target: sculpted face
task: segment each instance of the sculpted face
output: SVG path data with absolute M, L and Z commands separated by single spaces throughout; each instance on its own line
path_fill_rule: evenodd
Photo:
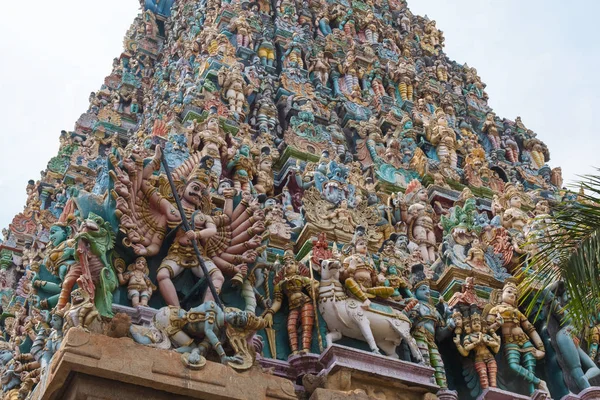
M 396 247 L 401 250 L 406 251 L 408 248 L 408 243 L 409 241 L 407 236 L 405 235 L 399 235 L 396 240 Z
M 232 188 L 232 185 L 230 181 L 226 180 L 222 180 L 219 185 L 217 191 L 217 192 L 219 195 L 223 195 L 224 189 L 227 189 Z
M 136 258 L 135 267 L 136 270 L 145 271 L 145 270 L 147 266 L 146 260 L 142 257 L 139 257 L 137 260 Z
M 226 313 L 225 318 L 226 322 L 233 326 L 233 327 L 242 328 L 246 326 L 248 321 L 247 313 L 240 311 L 237 312 L 230 312 Z
M 215 131 L 215 132 L 219 130 L 219 122 L 217 118 L 210 118 L 208 122 L 207 121 L 207 126 L 208 130 Z
M 288 261 L 285 266 L 285 272 L 287 276 L 289 276 L 294 275 L 298 273 L 298 267 L 297 263 L 293 260 L 292 261 Z
M 63 318 L 56 314 L 52 314 L 51 320 L 50 322 L 50 326 L 54 329 L 58 330 L 62 329 L 63 323 Z
M 65 228 L 59 226 L 53 225 L 50 230 L 50 234 L 49 238 L 53 245 L 57 245 L 61 243 L 67 239 L 67 233 Z
M 367 252 L 367 244 L 365 240 L 361 239 L 357 241 L 355 245 L 356 251 L 363 254 Z
M 263 171 L 271 171 L 272 163 L 273 162 L 269 159 L 264 159 L 260 164 L 260 169 Z
M 419 300 L 423 301 L 427 301 L 426 302 L 430 300 L 430 289 L 429 285 L 425 284 L 418 287 L 415 293 L 415 297 Z
M 390 240 L 391 241 L 387 241 L 384 246 L 384 252 L 389 253 L 393 253 L 394 249 L 394 242 Z
M 520 208 L 522 204 L 521 199 L 519 196 L 512 196 L 510 200 L 510 203 L 511 207 L 518 208 Z
M 202 202 L 203 193 L 206 188 L 203 184 L 198 181 L 191 181 L 187 186 L 184 192 L 184 199 L 189 202 L 196 206 L 200 206 Z
M 509 304 L 514 305 L 516 304 L 517 298 L 517 288 L 511 285 L 508 285 L 504 287 L 502 294 L 502 301 Z
M 82 289 L 76 289 L 71 293 L 71 297 L 73 305 L 77 305 L 83 303 L 84 299 L 85 301 L 84 295 Z

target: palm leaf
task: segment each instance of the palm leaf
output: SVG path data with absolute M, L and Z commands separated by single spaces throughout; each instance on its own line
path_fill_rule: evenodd
M 566 200 L 554 207 L 551 217 L 546 216 L 535 222 L 538 228 L 529 233 L 527 245 L 537 250 L 526 262 L 519 278 L 522 278 L 521 289 L 527 305 L 527 312 L 531 315 L 543 294 L 543 289 L 558 281 L 564 281 L 570 296 L 567 306 L 572 323 L 579 331 L 590 324 L 600 307 L 600 175 L 586 175 L 579 185 L 584 190 L 578 195 L 577 200 Z

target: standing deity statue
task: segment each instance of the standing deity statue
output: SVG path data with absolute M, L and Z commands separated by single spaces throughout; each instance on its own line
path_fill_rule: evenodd
M 301 39 L 301 35 L 295 34 L 289 43 L 284 55 L 283 68 L 297 68 L 304 69 L 304 62 L 302 54 L 303 51 Z
M 227 100 L 231 114 L 244 115 L 244 108 L 247 104 L 246 96 L 250 94 L 254 90 L 253 86 L 246 83 L 243 72 L 244 66 L 242 63 L 236 63 L 229 69 L 224 67 L 219 70 L 218 75 L 218 81 L 220 86 L 221 86 L 223 97 Z
M 273 166 L 273 158 L 270 152 L 270 147 L 265 147 L 256 161 L 257 167 L 256 179 L 257 178 L 254 188 L 258 193 L 265 194 L 268 196 L 274 196 L 274 182 L 272 166 Z
M 546 145 L 537 138 L 533 137 L 533 138 L 524 140 L 523 143 L 525 149 L 524 153 L 529 155 L 531 167 L 536 170 L 542 168 L 549 159 L 550 157 L 548 149 Z
M 381 262 L 380 269 L 386 278 L 385 285 L 394 288 L 394 293 L 392 297 L 396 298 L 405 297 L 412 297 L 412 293 L 410 291 L 410 285 L 407 279 L 408 275 L 407 262 L 408 260 L 397 250 L 395 241 L 391 239 L 387 239 L 383 244 L 379 252 Z
M 434 230 L 434 212 L 433 208 L 429 202 L 427 190 L 423 187 L 419 181 L 413 179 L 406 188 L 404 202 L 400 202 L 402 218 L 408 227 L 408 233 L 410 241 L 416 244 L 419 248 L 424 262 L 430 264 L 436 260 L 436 240 Z
M 273 86 L 265 86 L 257 97 L 257 100 L 255 101 L 254 114 L 260 132 L 267 132 L 274 136 L 277 134 L 276 129 L 278 125 L 278 115 L 277 108 L 273 100 Z
M 267 33 L 265 32 L 262 37 L 258 42 L 256 48 L 257 53 L 261 61 L 261 64 L 266 67 L 275 67 L 275 56 L 276 58 L 275 48 L 273 42 Z
M 250 153 L 251 150 L 249 141 L 245 140 L 239 147 L 234 155 L 227 165 L 227 170 L 231 171 L 235 189 L 237 190 L 250 191 L 252 182 L 256 171 L 256 167 L 254 162 Z
M 400 95 L 402 101 L 407 101 L 414 102 L 414 86 L 416 82 L 416 70 L 412 58 L 402 58 L 396 67 L 390 73 L 395 82 L 397 82 Z M 388 65 L 388 69 L 390 69 L 391 65 Z
M 417 300 L 411 299 L 407 304 L 407 308 L 410 309 L 409 316 L 413 322 L 411 334 L 416 341 L 425 361 L 425 364 L 434 368 L 434 372 L 436 383 L 442 388 L 448 388 L 442 359 L 439 352 L 436 340 L 441 340 L 449 335 L 454 327 L 454 321 L 449 319 L 447 325 L 441 315 L 431 303 L 430 290 L 429 284 L 424 280 L 414 285 L 414 293 Z
M 501 219 L 503 227 L 510 230 L 514 230 L 522 232 L 525 225 L 529 222 L 530 218 L 525 212 L 521 210 L 523 193 L 514 185 L 507 185 L 503 198 L 504 204 L 505 204 Z
M 442 164 L 445 164 L 456 170 L 458 164 L 457 149 L 461 143 L 457 139 L 456 134 L 453 129 L 449 127 L 445 114 L 441 108 L 438 108 L 435 113 L 435 121 L 432 125 L 429 140 L 436 147 L 436 151 L 438 158 Z
M 518 145 L 513 136 L 510 127 L 504 131 L 504 132 L 501 138 L 501 144 L 503 149 L 505 149 L 505 156 L 507 160 L 514 164 L 519 162 L 520 150 Z
M 362 21 L 362 27 L 365 33 L 365 37 L 370 44 L 377 44 L 379 40 L 379 35 L 381 28 L 381 23 L 374 15 L 372 11 L 368 11 L 366 15 Z
M 199 151 L 202 157 L 209 156 L 212 160 L 212 165 L 211 170 L 217 178 L 220 178 L 223 170 L 223 165 L 232 155 L 233 150 L 229 148 L 226 140 L 226 136 L 219 124 L 219 118 L 217 114 L 210 114 L 204 122 L 202 130 L 194 135 L 192 139 L 192 149 Z
M 322 51 L 319 51 L 316 55 L 309 58 L 309 66 L 308 70 L 309 74 L 312 73 L 319 83 L 323 86 L 327 86 L 331 69 L 331 66 L 328 60 Z
M 497 127 L 495 121 L 495 114 L 491 112 L 487 114 L 487 115 L 482 127 L 482 131 L 487 134 L 487 136 L 494 150 L 500 149 L 500 138 Z
M 306 266 L 297 262 L 292 251 L 287 249 L 283 259 L 284 263 L 277 273 L 273 282 L 275 286 L 274 291 L 274 299 L 271 307 L 264 312 L 263 316 L 268 325 L 272 325 L 273 314 L 279 311 L 283 304 L 284 297 L 287 298 L 289 313 L 287 319 L 287 328 L 292 355 L 309 353 L 312 341 L 312 332 L 315 321 L 314 297 L 318 291 L 319 282 L 310 278 L 310 274 Z M 299 329 L 301 334 L 301 344 L 298 340 L 298 333 Z
M 359 80 L 358 75 L 356 63 L 356 59 L 353 48 L 346 54 L 346 58 L 338 65 L 339 72 L 342 74 L 345 91 L 344 92 L 349 95 L 355 92 L 360 92 Z
M 148 302 L 153 292 L 156 288 L 149 278 L 149 270 L 145 257 L 138 257 L 133 264 L 128 267 L 126 272 L 117 268 L 117 274 L 120 285 L 127 285 L 127 295 L 132 304 L 133 307 L 144 306 L 148 306 Z
M 504 284 L 499 303 L 491 308 L 487 314 L 486 321 L 491 332 L 501 328 L 501 335 L 504 342 L 504 354 L 509 367 L 513 372 L 530 384 L 530 393 L 534 392 L 534 386 L 543 391 L 548 391 L 546 383 L 535 375 L 536 360 L 541 360 L 545 354 L 543 342 L 533 325 L 517 307 L 519 294 L 516 284 L 510 281 Z
M 234 19 L 231 24 L 230 29 L 231 33 L 236 33 L 236 41 L 237 47 L 241 47 L 252 48 L 252 31 L 250 26 L 245 16 L 241 15 Z
M 480 385 L 482 389 L 493 387 L 497 387 L 497 364 L 495 359 L 495 355 L 500 350 L 501 340 L 495 332 L 486 333 L 483 324 L 481 314 L 475 313 L 470 318 L 470 331 L 461 339 L 460 335 L 461 331 L 458 321 L 462 321 L 462 317 L 453 317 L 457 326 L 455 331 L 454 342 L 460 354 L 467 358 L 472 351 L 474 354 L 474 367 L 479 377 Z

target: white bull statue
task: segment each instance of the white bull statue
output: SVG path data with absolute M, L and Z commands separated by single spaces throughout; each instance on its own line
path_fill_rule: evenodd
M 379 348 L 387 355 L 394 358 L 398 358 L 396 351 L 397 346 L 405 339 L 415 360 L 421 363 L 423 359 L 415 341 L 410 334 L 411 322 L 405 314 L 390 307 L 372 303 L 368 311 L 361 307 L 361 302 L 347 296 L 339 279 L 341 264 L 336 260 L 322 260 L 321 265 L 321 279 L 319 287 L 319 298 L 318 305 L 320 313 L 327 324 L 328 332 L 327 337 L 327 347 L 344 336 L 367 342 L 371 350 L 377 354 L 381 354 Z

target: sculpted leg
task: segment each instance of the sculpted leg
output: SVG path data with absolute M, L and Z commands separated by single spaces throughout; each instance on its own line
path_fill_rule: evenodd
M 57 306 L 60 309 L 64 307 L 69 301 L 71 292 L 80 274 L 80 272 L 76 270 L 72 267 L 67 274 L 62 284 L 62 288 L 60 294 Z
M 326 336 L 327 347 L 330 347 L 333 343 L 334 342 L 341 339 L 342 338 L 342 334 L 341 333 L 336 331 L 337 332 L 328 332 Z
M 497 387 L 497 364 L 495 359 L 491 358 L 491 359 L 487 361 L 487 367 L 489 378 L 489 383 L 490 387 Z
M 223 275 L 221 271 L 212 261 L 208 260 L 203 260 L 207 268 L 209 276 L 208 277 L 212 282 L 214 286 L 217 294 L 220 294 L 222 286 L 225 280 Z M 200 266 L 192 269 L 194 275 L 199 278 L 203 278 L 204 274 Z M 204 301 L 213 301 L 215 300 L 210 290 L 207 290 L 205 296 Z
M 256 308 L 257 304 L 256 297 L 253 288 L 249 280 L 245 279 L 242 284 L 241 290 L 241 294 L 245 302 L 245 311 L 252 312 L 250 313 L 255 313 Z
M 533 385 L 540 385 L 541 380 L 535 376 L 533 372 L 529 368 L 535 368 L 535 360 L 531 354 L 527 353 L 523 356 L 524 360 L 523 361 L 527 368 L 521 367 L 521 354 L 519 351 L 519 346 L 516 344 L 509 344 L 511 343 L 505 345 L 505 355 L 510 369 L 514 371 L 518 375 L 525 380 L 530 383 L 530 394 L 534 391 Z M 527 355 L 531 355 L 531 359 L 528 359 Z
M 568 331 L 564 328 L 557 333 L 556 340 L 558 346 L 564 354 L 564 368 L 566 371 L 570 371 L 571 376 L 576 383 L 580 391 L 590 387 L 590 385 L 583 371 L 579 354 L 578 349 Z
M 378 346 L 375 340 L 370 327 L 370 323 L 368 319 L 364 317 L 359 317 L 357 320 L 361 333 L 369 345 L 372 351 L 377 354 L 381 354 L 379 350 Z
M 163 298 L 167 304 L 179 307 L 180 304 L 178 299 L 176 290 L 172 281 L 172 279 L 179 274 L 183 270 L 177 264 L 171 263 L 167 261 L 162 264 L 159 268 L 157 275 L 157 280 L 160 292 Z
M 287 327 L 289 339 L 290 348 L 293 354 L 298 354 L 298 341 L 297 324 L 300 312 L 299 309 L 290 310 L 288 318 Z
M 413 359 L 417 362 L 421 364 L 423 363 L 423 357 L 415 339 L 410 335 L 410 326 L 408 325 L 406 329 L 404 329 L 400 326 L 396 324 L 391 324 L 396 331 L 401 336 L 402 340 L 406 342 L 411 352 Z
M 367 296 L 360 287 L 360 286 L 353 278 L 349 278 L 344 282 L 345 286 L 351 294 L 355 296 L 359 300 L 363 301 L 362 307 L 366 309 L 368 308 L 371 302 Z
M 429 347 L 429 352 L 431 365 L 435 370 L 435 376 L 437 384 L 442 388 L 447 388 L 447 382 L 445 374 L 444 365 L 436 345 L 432 343 Z
M 310 351 L 312 339 L 312 334 L 314 323 L 315 314 L 314 313 L 314 306 L 310 303 L 306 303 L 302 308 L 301 318 L 302 332 L 302 353 L 309 353 Z
M 482 389 L 487 389 L 490 385 L 488 379 L 487 367 L 485 362 L 483 361 L 479 361 L 474 363 L 475 370 L 476 370 L 479 377 L 480 385 Z

